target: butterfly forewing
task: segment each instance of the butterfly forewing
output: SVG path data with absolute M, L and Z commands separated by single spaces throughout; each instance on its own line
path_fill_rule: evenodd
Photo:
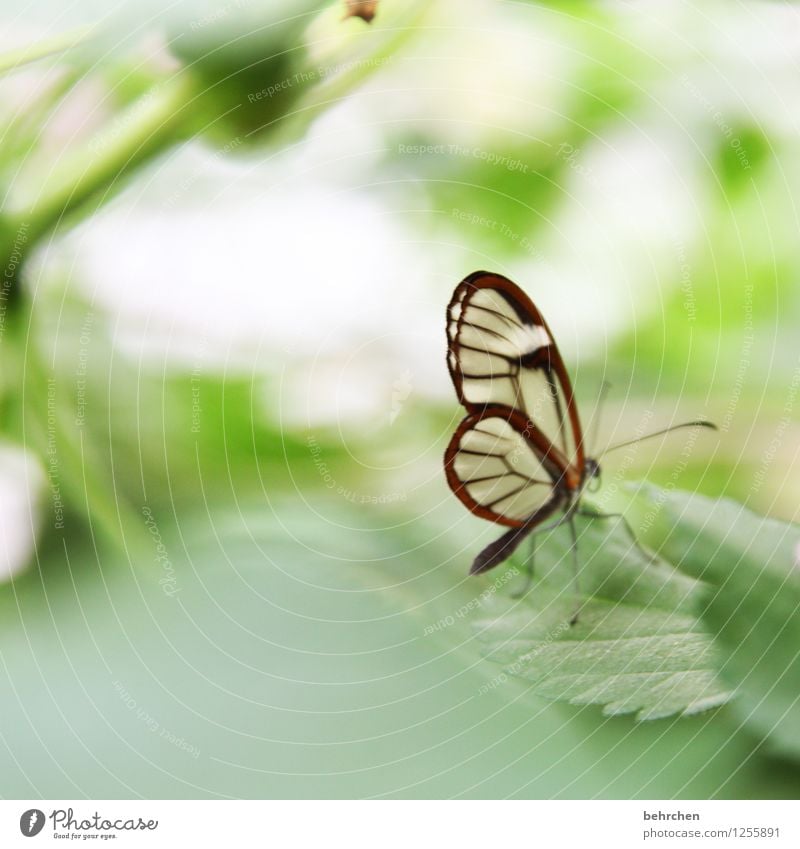
M 564 457 L 574 471 L 573 477 L 581 477 L 584 463 L 582 439 L 578 417 L 568 376 L 552 335 L 542 316 L 524 292 L 506 277 L 485 272 L 476 272 L 465 279 L 456 289 L 448 309 L 448 366 L 460 401 L 471 413 L 489 405 L 504 405 L 525 415 Z
M 458 288 L 450 305 L 448 325 L 450 370 L 460 399 L 465 406 L 474 407 L 489 404 L 503 404 L 513 408 L 520 406 L 519 389 L 519 376 L 522 357 L 527 350 L 536 350 L 549 343 L 549 337 L 543 325 L 526 324 L 520 317 L 513 302 L 498 290 L 487 287 L 476 287 L 465 281 Z
M 547 446 L 540 434 L 534 432 L 524 416 L 508 407 L 492 406 L 466 417 L 452 438 L 445 457 L 445 468 L 451 488 L 474 513 L 490 520 L 513 527 L 521 527 L 534 515 L 545 511 L 549 514 L 562 499 L 554 488 L 554 481 L 561 477 L 563 460 L 556 451 L 547 452 Z

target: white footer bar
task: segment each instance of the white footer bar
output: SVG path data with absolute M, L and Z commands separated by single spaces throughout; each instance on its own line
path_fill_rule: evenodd
M 768 801 L 509 801 L 90 801 L 0 801 L 0 846 L 75 845 L 157 847 L 298 847 L 365 849 L 427 849 L 431 847 L 456 847 L 460 849 L 507 849 L 566 846 L 587 849 L 626 849 L 633 846 L 672 847 L 739 847 L 743 849 L 800 847 L 799 803 Z

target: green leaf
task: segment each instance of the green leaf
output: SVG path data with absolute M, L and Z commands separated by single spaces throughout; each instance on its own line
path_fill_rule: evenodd
M 703 584 L 676 571 L 670 563 L 652 557 L 635 545 L 623 522 L 617 519 L 581 518 L 577 520 L 581 595 L 577 598 L 570 584 L 572 576 L 568 528 L 562 527 L 537 542 L 536 569 L 540 576 L 521 600 L 494 593 L 490 617 L 476 624 L 490 657 L 506 666 L 505 675 L 521 676 L 532 684 L 532 692 L 551 699 L 604 706 L 606 715 L 636 713 L 638 719 L 655 719 L 678 713 L 688 715 L 725 703 L 732 692 L 716 675 L 717 662 L 710 638 L 697 617 Z M 579 602 L 579 623 L 568 624 Z
M 658 492 L 656 500 L 648 488 L 648 501 L 661 505 L 654 515 L 646 510 L 642 520 L 643 528 L 652 525 L 652 536 L 661 540 L 661 551 L 686 572 L 708 583 L 707 604 L 701 617 L 714 635 L 715 646 L 721 658 L 720 674 L 738 693 L 733 706 L 744 723 L 781 755 L 800 756 L 800 569 L 797 564 L 800 529 L 795 525 L 758 516 L 733 500 L 716 500 L 681 492 Z
M 633 723 L 564 705 L 525 699 L 519 679 L 484 693 L 486 663 L 475 664 L 470 622 L 456 612 L 473 608 L 478 580 L 466 578 L 456 543 L 464 540 L 462 506 L 449 502 L 406 522 L 417 506 L 367 510 L 320 487 L 278 490 L 270 480 L 269 498 L 241 499 L 232 506 L 153 510 L 147 556 L 131 562 L 127 553 L 96 545 L 87 533 L 76 532 L 63 539 L 49 533 L 37 547 L 37 567 L 0 586 L 0 704 L 6 733 L 0 751 L 0 792 L 6 798 L 133 797 L 360 798 L 366 796 L 445 798 L 798 798 L 800 774 L 767 759 L 726 710 L 663 723 Z M 430 628 L 450 614 L 454 624 L 443 629 Z

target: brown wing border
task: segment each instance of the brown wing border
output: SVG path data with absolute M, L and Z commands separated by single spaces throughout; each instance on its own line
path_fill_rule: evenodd
M 550 515 L 564 501 L 564 493 L 556 486 L 564 477 L 568 470 L 568 463 L 562 452 L 550 443 L 543 433 L 518 410 L 504 405 L 489 405 L 469 414 L 461 421 L 449 443 L 444 456 L 444 465 L 447 482 L 454 494 L 473 514 L 490 521 L 510 527 L 523 527 L 538 517 L 538 522 Z M 461 438 L 465 432 L 485 418 L 501 417 L 525 438 L 550 475 L 553 482 L 553 497 L 536 511 L 531 518 L 524 520 L 509 519 L 498 514 L 481 505 L 470 496 L 464 483 L 455 472 L 455 459 L 459 449 Z
M 567 413 L 572 430 L 576 456 L 573 464 L 578 482 L 582 479 L 585 467 L 585 455 L 583 433 L 570 379 L 552 333 L 544 318 L 528 296 L 517 284 L 500 274 L 479 270 L 468 275 L 456 287 L 447 308 L 446 314 L 448 342 L 447 365 L 459 401 L 469 413 L 477 413 L 488 405 L 470 404 L 463 395 L 463 376 L 453 363 L 460 364 L 457 338 L 466 312 L 465 305 L 469 295 L 461 295 L 465 288 L 474 292 L 488 288 L 498 291 L 508 302 L 522 321 L 543 327 L 552 342 L 547 348 L 547 356 L 561 386 L 567 408 Z M 458 319 L 453 319 L 452 311 L 459 303 L 462 309 Z M 561 453 L 542 434 L 551 451 Z M 456 331 L 451 339 L 450 328 L 454 320 L 456 324 Z

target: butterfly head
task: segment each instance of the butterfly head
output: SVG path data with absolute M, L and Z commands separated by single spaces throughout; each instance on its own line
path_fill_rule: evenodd
M 601 470 L 599 462 L 593 458 L 587 457 L 585 461 L 584 472 L 584 485 L 589 491 L 594 492 L 600 488 L 601 484 Z

